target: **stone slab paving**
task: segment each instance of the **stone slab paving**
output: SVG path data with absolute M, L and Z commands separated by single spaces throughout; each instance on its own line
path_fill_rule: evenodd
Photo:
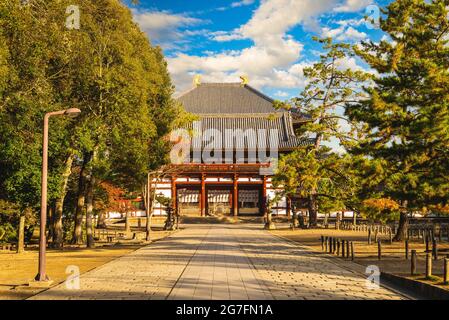
M 335 264 L 333 260 L 313 253 L 308 249 L 274 236 L 262 229 L 260 225 L 241 224 L 237 225 L 222 224 L 218 225 L 185 225 L 185 229 L 157 242 L 115 260 L 80 276 L 80 290 L 69 290 L 64 283 L 35 296 L 30 299 L 222 299 L 363 299 L 401 299 L 401 296 L 385 288 L 369 289 L 365 285 L 366 279 L 352 267 L 350 262 Z
M 286 240 L 254 227 L 251 233 L 241 229 L 235 229 L 236 237 L 240 238 L 240 246 L 258 272 L 259 278 L 270 290 L 275 299 L 314 300 L 351 300 L 374 299 L 390 300 L 404 299 L 405 297 L 383 287 L 372 289 L 367 287 L 366 276 L 360 272 L 360 266 L 348 261 L 338 260 L 334 257 L 329 257 L 313 252 L 308 248 Z
M 156 299 L 164 299 L 168 296 L 200 244 L 207 235 L 209 228 L 205 227 L 193 227 L 175 233 L 168 237 L 105 264 L 80 276 L 80 289 L 68 289 L 64 283 L 56 286 L 29 299 L 99 299 L 103 300 L 110 299 L 122 300 L 127 299 L 149 300 Z
M 261 299 L 273 299 L 269 289 L 258 280 L 259 275 L 252 265 L 250 261 L 239 245 L 239 239 L 236 235 L 236 227 L 228 225 L 213 225 L 205 239 L 201 243 L 192 259 L 180 278 L 170 295 L 168 299 L 248 299 L 252 300 Z

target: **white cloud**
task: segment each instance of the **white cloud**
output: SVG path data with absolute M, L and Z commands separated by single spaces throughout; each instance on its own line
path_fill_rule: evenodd
M 233 2 L 231 5 L 231 7 L 235 8 L 236 7 L 247 6 L 252 4 L 256 1 L 254 0 L 240 0 L 242 1 Z
M 367 71 L 358 65 L 356 59 L 353 57 L 345 57 L 337 60 L 336 59 L 336 64 L 339 69 L 344 70 L 348 69 L 362 71 Z
M 351 27 L 346 27 L 346 25 L 342 25 L 339 27 L 334 29 L 327 27 L 322 28 L 322 29 L 321 33 L 323 37 L 331 37 L 339 41 L 359 41 L 364 39 L 367 38 L 367 34 L 363 32 L 361 32 L 350 26 Z
M 208 23 L 206 21 L 181 14 L 173 14 L 163 11 L 153 11 L 132 9 L 134 21 L 140 26 L 141 30 L 147 33 L 150 39 L 150 40 L 162 45 L 165 49 L 173 47 L 173 41 L 179 41 L 188 36 L 196 35 L 200 32 L 205 33 L 205 30 L 188 31 L 183 31 L 180 29 L 187 27 Z
M 250 84 L 256 87 L 289 88 L 297 88 L 304 85 L 302 69 L 302 64 L 298 64 L 303 47 L 302 43 L 287 35 L 290 29 L 300 24 L 312 24 L 316 17 L 332 8 L 337 0 L 262 0 L 261 4 L 254 12 L 252 17 L 247 23 L 236 29 L 229 32 L 223 31 L 213 33 L 211 37 L 216 41 L 227 41 L 243 39 L 248 39 L 254 42 L 252 46 L 237 51 L 216 53 L 205 56 L 188 55 L 180 53 L 173 57 L 168 59 L 169 70 L 179 91 L 185 90 L 191 86 L 191 78 L 194 73 L 203 73 L 203 81 L 238 81 L 240 74 L 247 74 L 250 78 Z
M 290 94 L 289 93 L 284 91 L 278 90 L 278 91 L 274 93 L 274 96 L 281 98 L 286 98 L 290 96 Z
M 363 18 L 359 19 L 343 19 L 335 21 L 332 21 L 341 26 L 354 26 L 352 27 L 363 25 L 361 24 L 366 24 L 366 20 Z
M 221 31 L 219 31 L 211 33 L 211 39 L 215 41 L 222 42 L 230 41 L 235 40 L 240 40 L 245 38 L 241 35 L 237 33 Z
M 338 35 L 337 40 L 342 41 L 351 40 L 358 41 L 367 38 L 367 34 L 363 32 L 361 32 L 357 30 L 352 27 L 350 27 L 346 29 L 346 31 L 339 36 Z
M 343 26 L 338 28 L 332 29 L 328 27 L 323 27 L 322 32 L 322 36 L 324 37 L 328 37 L 335 38 L 340 35 L 344 32 L 344 28 Z
M 180 52 L 174 54 L 168 59 L 168 66 L 178 92 L 190 88 L 193 74 L 197 73 L 202 74 L 204 82 L 222 82 L 239 81 L 239 76 L 244 74 L 249 76 L 251 85 L 260 88 L 268 87 L 280 89 L 285 88 L 300 88 L 304 86 L 304 76 L 302 70 L 308 63 L 300 62 L 303 45 L 299 40 L 289 35 L 289 31 L 296 26 L 301 25 L 309 29 L 319 27 L 318 17 L 324 13 L 332 11 L 337 5 L 341 4 L 341 0 L 261 0 L 259 7 L 254 11 L 250 20 L 236 29 L 228 31 L 217 31 L 209 34 L 210 39 L 221 42 L 244 39 L 252 41 L 252 45 L 240 50 L 202 53 L 197 55 L 191 55 Z M 349 23 L 341 24 L 337 29 L 324 28 L 321 33 L 344 39 L 360 40 L 367 35 L 350 26 Z M 360 1 L 356 2 L 349 0 L 345 3 L 355 10 L 360 5 Z M 234 1 L 234 7 L 238 3 L 249 5 L 251 1 Z M 198 21 L 187 21 L 181 23 L 198 23 Z
M 356 12 L 361 10 L 365 8 L 369 5 L 373 3 L 373 0 L 346 0 L 346 2 L 340 5 L 333 10 L 336 12 Z

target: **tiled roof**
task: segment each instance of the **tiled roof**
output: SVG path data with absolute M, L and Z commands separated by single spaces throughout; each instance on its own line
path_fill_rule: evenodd
M 227 146 L 233 146 L 234 150 L 242 147 L 245 149 L 254 149 L 258 146 L 266 146 L 268 149 L 270 145 L 270 130 L 276 134 L 277 145 L 280 150 L 289 150 L 296 147 L 310 144 L 309 139 L 301 139 L 295 136 L 292 124 L 292 118 L 290 113 L 267 114 L 235 114 L 227 116 L 223 115 L 219 117 L 212 115 L 200 115 L 200 119 L 193 124 L 193 128 L 202 134 L 203 139 L 193 137 L 192 148 L 198 150 L 202 149 L 209 144 L 208 140 L 204 138 L 206 129 L 217 129 L 221 136 L 223 150 Z M 237 140 L 245 135 L 245 139 L 243 139 L 244 146 L 237 145 Z M 263 143 L 261 139 L 266 140 Z M 265 134 L 261 135 L 264 130 Z
M 245 83 L 205 83 L 199 85 L 177 98 L 188 112 L 198 115 L 200 120 L 193 125 L 201 127 L 202 138 L 206 129 L 214 129 L 219 131 L 222 136 L 223 149 L 228 145 L 233 145 L 235 150 L 241 147 L 235 147 L 236 142 L 231 132 L 240 132 L 239 137 L 246 133 L 246 137 L 243 148 L 248 150 L 262 145 L 260 139 L 265 139 L 265 146 L 269 147 L 269 132 L 271 128 L 277 130 L 277 144 L 279 150 L 290 150 L 296 147 L 310 144 L 309 139 L 301 139 L 295 136 L 293 124 L 297 124 L 307 119 L 298 112 L 285 112 L 285 110 L 276 110 L 273 105 L 275 101 Z M 201 150 L 208 145 L 208 141 L 193 138 L 192 149 Z M 258 132 L 265 131 L 266 135 L 258 137 Z M 251 134 L 252 128 L 255 134 Z
M 196 114 L 216 114 L 239 113 L 267 113 L 278 112 L 273 107 L 273 100 L 250 86 L 239 83 L 205 83 L 199 85 L 177 98 L 188 112 Z

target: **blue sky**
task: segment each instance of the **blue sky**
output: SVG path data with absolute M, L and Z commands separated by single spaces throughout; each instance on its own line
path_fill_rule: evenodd
M 389 1 L 381 0 L 376 2 L 369 0 L 235 0 L 231 1 L 217 0 L 141 0 L 138 6 L 129 5 L 132 10 L 135 20 L 148 35 L 152 43 L 159 45 L 163 48 L 172 78 L 178 92 L 182 92 L 192 87 L 193 74 L 201 74 L 203 82 L 238 82 L 240 74 L 248 76 L 252 85 L 275 99 L 284 100 L 296 95 L 300 92 L 305 82 L 302 72 L 303 68 L 312 64 L 318 58 L 320 47 L 312 40 L 313 36 L 332 36 L 338 40 L 355 43 L 363 39 L 381 40 L 382 33 L 364 20 L 364 15 L 375 16 L 377 8 L 372 6 L 383 6 Z M 341 63 L 349 67 L 364 67 L 361 62 L 354 59 L 347 59 Z

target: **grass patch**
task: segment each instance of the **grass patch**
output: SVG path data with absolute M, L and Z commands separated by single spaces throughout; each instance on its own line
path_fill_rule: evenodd
M 56 285 L 66 280 L 68 274 L 66 272 L 68 266 L 77 266 L 82 274 L 106 263 L 138 249 L 144 244 L 132 243 L 127 243 L 120 241 L 120 243 L 102 246 L 103 243 L 97 243 L 98 247 L 92 249 L 73 247 L 66 247 L 61 250 L 47 249 L 47 273 Z M 42 291 L 42 289 L 30 288 L 26 286 L 37 274 L 38 262 L 38 250 L 34 248 L 21 254 L 0 252 L 0 300 L 8 300 L 25 299 Z M 152 240 L 154 241 L 168 236 L 171 232 L 167 231 L 157 231 L 152 233 Z

